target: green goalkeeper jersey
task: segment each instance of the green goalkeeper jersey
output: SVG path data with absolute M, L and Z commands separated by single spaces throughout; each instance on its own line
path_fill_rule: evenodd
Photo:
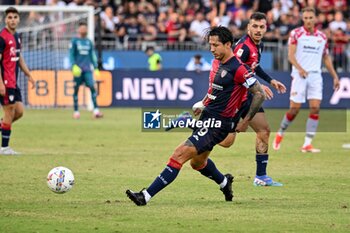
M 97 59 L 94 51 L 92 41 L 86 38 L 72 38 L 69 51 L 70 55 L 70 60 L 71 66 L 76 65 L 80 67 L 83 72 L 89 71 L 93 71 L 93 69 L 97 68 Z

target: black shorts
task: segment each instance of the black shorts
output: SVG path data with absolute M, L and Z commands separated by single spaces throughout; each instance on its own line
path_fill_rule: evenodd
M 20 90 L 17 86 L 17 88 L 6 88 L 6 91 L 5 96 L 1 96 L 0 94 L 0 101 L 1 105 L 5 105 L 14 104 L 17 102 L 22 102 L 22 99 Z
M 250 108 L 250 107 L 253 97 L 251 94 L 249 94 L 247 100 L 243 102 L 241 107 L 238 113 L 237 113 L 242 119 L 245 118 Z M 258 111 L 259 112 L 264 112 L 264 110 L 261 106 Z
M 240 118 L 245 118 L 250 108 L 251 103 L 254 95 L 248 94 L 248 96 L 247 100 L 243 102 L 241 107 L 236 115 L 236 117 L 231 121 L 236 125 L 237 125 L 239 121 Z M 264 110 L 261 106 L 258 111 L 259 112 L 264 112 Z M 234 129 L 229 132 L 235 132 L 235 126 Z
M 192 135 L 188 138 L 193 144 L 196 148 L 197 149 L 197 153 L 200 154 L 206 151 L 211 151 L 215 145 L 219 143 L 225 139 L 229 133 L 236 125 L 233 125 L 230 119 L 226 120 L 220 120 L 216 118 L 215 120 L 219 120 L 221 122 L 221 126 L 219 127 L 212 127 L 212 125 L 208 127 L 205 126 L 201 127 L 196 127 L 193 131 Z M 204 121 L 215 118 L 215 117 L 211 116 L 209 113 L 204 110 L 201 115 L 200 119 L 198 120 Z

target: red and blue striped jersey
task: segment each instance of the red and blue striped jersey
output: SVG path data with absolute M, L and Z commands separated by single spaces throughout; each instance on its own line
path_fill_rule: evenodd
M 263 70 L 259 63 L 261 58 L 261 54 L 263 50 L 263 44 L 261 41 L 258 45 L 253 41 L 249 35 L 245 35 L 236 43 L 234 48 L 233 49 L 234 54 L 245 64 L 249 66 L 251 70 L 255 72 L 257 76 L 261 78 L 268 83 L 270 83 L 273 78 Z
M 261 53 L 263 49 L 263 43 L 258 44 L 258 45 L 253 42 L 249 35 L 245 35 L 236 43 L 234 48 L 233 50 L 235 55 L 240 58 L 240 59 L 243 63 L 248 65 L 254 71 L 257 66 L 259 65 L 261 56 Z
M 18 70 L 19 66 L 19 62 L 21 47 L 21 42 L 18 33 L 13 34 L 9 32 L 5 27 L 0 33 L 0 54 L 2 55 L 1 64 L 1 73 L 5 87 L 8 88 L 16 88 L 17 86 Z
M 242 102 L 245 100 L 245 96 L 247 92 L 247 89 L 251 87 L 256 81 L 254 74 L 247 65 L 243 64 L 237 57 L 233 56 L 224 63 L 222 63 L 218 60 L 214 60 L 212 66 L 212 70 L 210 71 L 209 82 L 209 87 L 207 95 L 208 98 L 204 101 L 204 105 L 206 106 L 206 110 L 210 112 L 213 115 L 222 119 L 233 118 L 236 114 L 241 106 Z

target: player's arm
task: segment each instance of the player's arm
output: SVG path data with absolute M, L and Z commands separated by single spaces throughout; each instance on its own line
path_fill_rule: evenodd
M 0 95 L 3 96 L 4 96 L 6 92 L 6 88 L 3 81 L 1 66 L 0 67 Z M 2 54 L 5 48 L 6 44 L 3 38 L 1 36 L 0 38 L 0 62 L 2 59 Z
M 71 69 L 74 77 L 78 77 L 81 76 L 82 71 L 80 67 L 76 64 L 76 55 L 77 57 L 76 50 L 76 44 L 74 39 L 72 40 L 71 41 L 69 47 L 69 58 L 71 66 Z
M 261 85 L 257 79 L 256 82 L 248 89 L 253 95 L 253 97 L 251 105 L 246 117 L 242 120 L 251 121 L 262 105 L 262 104 L 266 97 L 262 88 Z
M 90 40 L 91 46 L 91 48 L 89 52 L 90 60 L 94 67 L 94 72 L 96 76 L 99 76 L 100 74 L 98 66 L 97 57 L 95 52 L 93 46 L 92 42 Z
M 256 80 L 254 84 L 248 89 L 253 95 L 252 103 L 251 104 L 248 112 L 245 118 L 242 119 L 239 123 L 236 128 L 236 132 L 244 132 L 246 131 L 250 121 L 252 120 L 255 115 L 259 110 L 261 108 L 262 104 L 265 99 L 266 98 L 263 90 L 258 80 Z
M 268 100 L 271 100 L 273 97 L 273 93 L 272 91 L 268 86 L 261 84 L 262 88 L 264 91 L 265 95 Z M 274 86 L 275 82 L 271 80 L 272 82 L 271 86 Z M 276 88 L 278 90 L 279 94 L 281 92 Z M 279 83 L 276 79 L 275 81 L 277 81 Z M 282 85 L 284 86 L 283 83 Z M 260 78 L 260 75 L 259 76 Z
M 286 88 L 284 84 L 283 83 L 278 81 L 279 80 L 274 79 L 268 74 L 264 71 L 260 65 L 258 65 L 255 70 L 256 74 L 261 78 L 268 83 L 278 91 L 278 93 L 284 93 L 286 92 Z
M 323 59 L 323 61 L 326 67 L 330 74 L 333 78 L 333 86 L 334 90 L 338 90 L 339 88 L 339 78 L 333 66 L 332 60 L 328 54 L 324 54 Z
M 157 69 L 160 70 L 162 69 L 162 60 L 160 55 L 158 54 L 157 53 L 158 58 L 157 56 Z
M 298 70 L 301 77 L 306 78 L 308 74 L 301 66 L 297 61 L 295 55 L 297 47 L 296 44 L 289 44 L 288 49 L 288 59 L 291 64 Z
M 69 60 L 72 67 L 75 63 L 76 65 L 76 60 L 75 47 L 76 47 L 74 39 L 73 41 L 72 39 L 69 45 Z
M 258 80 L 253 76 L 253 71 L 252 73 L 249 69 L 243 76 L 247 76 L 245 81 L 242 85 L 249 89 L 247 90 L 253 94 L 252 104 L 251 102 L 251 104 L 247 114 L 243 120 L 239 122 L 239 123 L 236 128 L 237 133 L 238 132 L 242 132 L 246 131 L 247 128 L 250 121 L 251 121 L 262 105 L 263 102 L 266 98 L 264 91 L 261 86 Z
M 205 105 L 204 104 L 208 97 L 207 93 L 202 100 L 195 103 L 192 107 L 193 112 L 195 116 L 199 115 L 202 112 L 205 107 Z
M 255 71 L 258 76 L 269 84 L 270 84 L 272 80 L 273 80 L 271 76 L 264 71 L 260 65 L 258 65 L 255 69 Z
M 19 66 L 20 68 L 24 73 L 27 77 L 29 82 L 31 83 L 33 89 L 35 87 L 35 83 L 30 71 L 22 55 L 20 55 L 19 60 Z
M 2 75 L 1 66 L 0 69 L 0 95 L 3 96 L 4 96 L 6 92 L 6 88 L 4 84 L 3 79 L 1 73 Z M 0 54 L 0 62 L 2 59 L 2 54 Z
M 90 60 L 96 70 L 98 67 L 97 57 L 95 52 L 94 49 L 92 42 L 90 40 L 91 45 L 91 49 L 89 51 Z

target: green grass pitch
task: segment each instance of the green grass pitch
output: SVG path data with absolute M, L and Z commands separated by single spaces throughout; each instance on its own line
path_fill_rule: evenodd
M 0 156 L 0 232 L 111 232 L 262 232 L 350 232 L 350 150 L 342 149 L 341 144 L 350 142 L 350 115 L 348 111 L 346 132 L 331 133 L 323 132 L 316 135 L 314 146 L 323 150 L 318 154 L 304 154 L 298 151 L 303 142 L 304 133 L 287 133 L 280 151 L 276 152 L 271 149 L 268 170 L 268 174 L 278 181 L 284 183 L 285 187 L 254 187 L 252 183 L 255 172 L 255 133 L 244 133 L 239 135 L 234 146 L 228 149 L 217 147 L 213 150 L 211 157 L 222 172 L 230 172 L 235 176 L 234 187 L 235 198 L 233 202 L 226 202 L 217 185 L 190 168 L 189 163 L 184 166 L 176 181 L 156 196 L 147 206 L 137 207 L 125 196 L 125 190 L 129 188 L 137 191 L 148 186 L 164 167 L 174 148 L 188 136 L 190 132 L 170 133 L 153 133 L 141 132 L 141 109 L 104 109 L 105 118 L 100 120 L 92 120 L 90 112 L 81 112 L 82 116 L 81 120 L 72 120 L 72 110 L 57 109 L 51 110 L 26 110 L 24 118 L 13 126 L 11 146 L 24 154 L 20 156 Z M 49 170 L 57 166 L 65 166 L 71 169 L 75 176 L 76 184 L 70 192 L 62 195 L 55 194 L 47 188 L 46 177 Z M 326 120 L 323 124 L 331 126 L 334 122 Z M 280 110 L 278 122 L 284 114 Z

